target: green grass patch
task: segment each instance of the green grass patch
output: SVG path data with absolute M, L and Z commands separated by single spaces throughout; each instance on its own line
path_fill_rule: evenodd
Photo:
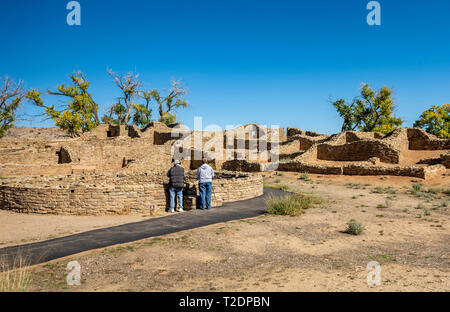
M 309 177 L 308 173 L 304 172 L 306 173 L 302 173 L 299 179 L 306 181 L 310 181 L 310 177 Z
M 379 194 L 397 194 L 398 191 L 394 188 L 391 186 L 389 186 L 385 188 L 381 187 L 377 187 L 375 188 L 370 192 L 374 193 Z
M 304 210 L 309 209 L 323 202 L 321 198 L 315 195 L 311 194 L 294 194 L 281 197 L 273 196 L 269 196 L 266 200 L 266 212 L 269 214 L 278 215 L 282 215 L 297 216 L 303 214 Z

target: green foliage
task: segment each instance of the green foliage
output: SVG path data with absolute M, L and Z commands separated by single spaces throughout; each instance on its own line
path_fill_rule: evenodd
M 183 97 L 187 92 L 181 86 L 180 82 L 176 81 L 172 81 L 172 87 L 167 96 L 162 96 L 158 90 L 144 91 L 141 90 L 142 83 L 138 78 L 138 74 L 131 72 L 125 75 L 117 74 L 108 68 L 107 72 L 112 77 L 115 84 L 121 89 L 123 94 L 119 99 L 119 103 L 112 106 L 107 113 L 102 119 L 105 122 L 119 124 L 127 124 L 131 121 L 135 125 L 144 128 L 152 122 L 152 116 L 151 101 L 155 101 L 159 114 L 158 122 L 159 121 L 169 125 L 176 123 L 177 115 L 173 112 L 177 109 L 187 107 L 187 103 Z M 139 97 L 145 99 L 145 104 L 135 103 L 135 99 Z M 122 101 L 125 105 L 120 104 Z
M 302 173 L 299 179 L 306 181 L 310 181 L 310 177 L 309 177 L 308 173 L 304 172 L 305 173 Z
M 377 187 L 375 188 L 370 192 L 374 193 L 379 194 L 397 194 L 398 191 L 394 188 L 391 186 L 389 186 L 385 188 L 381 187 Z
M 441 106 L 433 106 L 429 109 L 423 112 L 419 119 L 414 123 L 414 127 L 418 127 L 423 129 L 427 132 L 436 136 L 440 138 L 450 138 L 450 104 L 444 104 Z
M 307 209 L 312 208 L 313 206 L 322 202 L 321 198 L 314 195 L 295 194 L 282 197 L 270 196 L 266 199 L 266 212 L 270 214 L 278 215 L 282 215 L 297 216 L 303 213 Z
M 176 121 L 177 118 L 175 114 L 172 114 L 168 112 L 163 112 L 160 116 L 158 121 L 166 124 L 167 125 L 173 124 L 177 122 Z
M 151 118 L 152 110 L 147 108 L 145 105 L 140 104 L 136 104 L 133 106 L 135 111 L 134 112 L 132 119 L 132 123 L 142 128 L 146 126 L 150 123 L 151 123 Z
M 363 225 L 359 222 L 353 219 L 347 223 L 347 228 L 345 231 L 345 233 L 355 235 L 359 235 L 363 233 L 365 229 Z
M 369 132 L 374 131 L 387 134 L 397 128 L 403 123 L 402 119 L 398 118 L 393 115 L 395 108 L 394 101 L 391 97 L 392 93 L 391 89 L 384 86 L 377 92 L 371 89 L 368 84 L 363 84 L 361 91 L 361 95 L 353 100 L 349 105 L 344 99 L 340 99 L 332 103 L 340 115 L 344 120 L 342 128 L 342 131 L 360 131 Z
M 129 122 L 125 122 L 125 114 L 126 110 L 125 106 L 121 104 L 119 99 L 119 103 L 113 104 L 107 111 L 107 115 L 102 116 L 102 121 L 103 123 L 119 125 L 128 123 Z
M 1 87 L 0 92 L 0 138 L 3 137 L 8 129 L 14 126 L 14 122 L 16 118 L 16 111 L 24 98 L 24 92 L 22 88 L 22 83 L 20 80 L 17 84 L 8 77 L 6 77 L 0 80 Z
M 73 136 L 79 135 L 80 132 L 86 132 L 96 127 L 99 123 L 97 112 L 98 112 L 98 105 L 93 101 L 92 96 L 88 91 L 90 84 L 82 72 L 74 72 L 71 76 L 73 86 L 66 86 L 64 83 L 57 87 L 57 91 L 48 91 L 48 95 L 64 96 L 69 98 L 66 105 L 60 110 L 56 109 L 55 105 L 47 106 L 45 105 L 40 92 L 33 90 L 28 91 L 26 98 L 36 105 L 40 107 L 44 108 L 45 115 L 54 120 L 56 126 L 66 131 Z
M 181 86 L 181 82 L 173 80 L 172 82 L 172 88 L 167 96 L 163 97 L 160 92 L 156 90 L 152 90 L 150 93 L 152 99 L 156 101 L 158 109 L 159 115 L 159 121 L 167 124 L 171 124 L 176 123 L 176 116 L 174 111 L 179 108 L 186 108 L 188 105 L 183 96 L 188 92 Z
M 134 112 L 132 120 L 134 124 L 142 128 L 143 128 L 151 123 L 152 111 L 151 107 L 149 109 L 151 98 L 151 92 L 147 91 L 143 91 L 145 92 L 142 92 L 142 96 L 146 102 L 145 104 L 135 104 L 134 107 L 135 112 Z

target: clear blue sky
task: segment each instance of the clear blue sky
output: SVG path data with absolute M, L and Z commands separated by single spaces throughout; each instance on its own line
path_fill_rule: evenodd
M 366 22 L 368 0 L 289 1 L 199 0 L 146 1 L 142 0 L 80 0 L 82 11 L 82 26 L 70 26 L 66 25 L 66 0 L 1 0 L 0 5 L 1 46 L 0 51 L 0 74 L 24 80 L 27 88 L 36 88 L 43 91 L 68 81 L 67 76 L 76 69 L 84 70 L 92 84 L 91 90 L 102 114 L 120 93 L 106 73 L 107 66 L 120 73 L 136 69 L 147 88 L 167 89 L 171 78 L 182 78 L 190 92 L 187 97 L 191 107 L 179 112 L 180 121 L 192 127 L 194 116 L 203 116 L 203 124 L 234 125 L 254 122 L 267 125 L 291 126 L 327 133 L 340 131 L 341 120 L 327 99 L 341 97 L 351 99 L 358 94 L 360 83 L 365 82 L 377 88 L 386 85 L 393 88 L 399 114 L 410 127 L 421 113 L 431 106 L 450 102 L 450 0 L 381 0 L 382 25 L 370 27 Z M 20 126 L 52 126 L 53 122 L 36 118 L 31 121 L 19 121 Z M 21 110 L 31 115 L 39 112 L 32 105 L 24 105 Z M 48 103 L 58 103 L 56 99 L 47 97 Z

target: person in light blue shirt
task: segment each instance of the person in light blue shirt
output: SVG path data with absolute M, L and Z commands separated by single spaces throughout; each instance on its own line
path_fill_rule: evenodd
M 199 181 L 199 188 L 201 201 L 200 204 L 200 209 L 204 210 L 207 209 L 207 210 L 211 209 L 211 204 L 212 184 L 212 180 L 214 176 L 214 171 L 207 163 L 207 158 L 202 159 L 203 164 L 197 169 L 196 177 Z

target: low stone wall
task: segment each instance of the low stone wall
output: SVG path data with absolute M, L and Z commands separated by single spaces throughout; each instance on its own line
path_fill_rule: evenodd
M 253 162 L 249 162 L 245 160 L 229 160 L 231 161 L 227 161 L 222 164 L 222 169 L 225 170 L 231 171 L 252 172 L 260 172 L 262 171 L 261 164 L 259 163 Z
M 291 141 L 283 142 L 283 143 L 279 145 L 279 153 L 282 154 L 290 154 L 298 152 L 302 149 L 300 149 L 301 146 L 300 141 L 296 140 Z
M 150 205 L 154 205 L 156 209 L 165 209 L 169 202 L 167 187 L 168 179 L 164 173 L 150 173 L 128 174 L 105 173 L 96 175 L 78 175 L 43 177 L 32 177 L 17 179 L 4 180 L 0 186 L 0 209 L 26 213 L 77 215 L 131 214 L 148 212 Z M 263 194 L 262 175 L 228 173 L 218 172 L 214 181 L 214 193 L 212 197 L 213 204 L 219 205 L 223 202 L 229 202 L 252 198 Z M 185 205 L 188 210 L 194 201 L 197 192 L 198 192 L 193 174 L 189 172 L 187 180 L 188 187 L 186 188 Z
M 398 128 L 393 131 L 387 135 L 382 139 L 383 141 L 384 142 L 389 144 L 395 148 L 401 151 L 410 149 L 409 148 L 408 134 L 407 136 L 408 129 L 406 128 Z
M 400 152 L 389 145 L 389 144 L 374 140 L 363 140 L 341 145 L 334 145 L 326 143 L 320 144 L 317 147 L 317 158 L 321 160 L 342 161 L 366 161 L 373 157 L 378 157 L 381 162 L 396 164 L 400 163 Z
M 450 139 L 440 139 L 432 135 L 427 133 L 421 129 L 411 128 L 407 128 L 407 135 L 409 142 L 409 149 L 414 150 L 441 150 L 450 149 Z
M 346 175 L 361 175 L 359 176 L 370 175 L 372 176 L 377 175 L 404 176 L 421 178 L 426 179 L 434 175 L 444 173 L 446 169 L 441 165 L 437 165 L 425 167 L 418 167 L 384 166 L 371 166 L 363 164 L 353 164 L 351 165 L 347 165 L 343 167 L 343 174 Z
M 383 138 L 383 135 L 381 133 L 375 132 L 361 132 L 351 131 L 347 131 L 346 133 L 345 131 L 346 139 L 346 143 L 349 143 L 362 140 L 368 140 L 379 139 Z
M 441 156 L 441 160 L 442 164 L 443 165 L 448 169 L 450 169 L 450 152 L 446 154 L 442 154 Z
M 284 163 L 279 163 L 277 170 L 282 171 L 296 172 L 318 174 L 325 174 L 342 175 L 342 166 L 317 165 L 313 164 L 309 164 L 298 162 L 288 162 Z

